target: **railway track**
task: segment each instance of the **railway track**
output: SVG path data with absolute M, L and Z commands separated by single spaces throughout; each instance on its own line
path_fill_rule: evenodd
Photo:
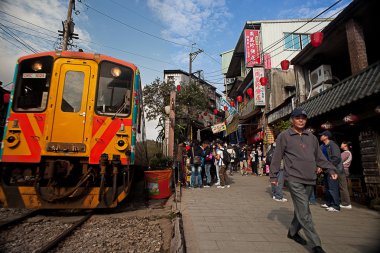
M 92 211 L 84 213 L 74 213 L 53 212 L 47 216 L 43 210 L 36 211 L 32 211 L 23 215 L 20 217 L 12 219 L 7 222 L 0 225 L 0 252 L 6 252 L 10 253 L 15 252 L 25 252 L 44 253 L 53 250 L 58 244 L 63 242 L 74 230 L 78 228 L 84 223 L 93 215 Z

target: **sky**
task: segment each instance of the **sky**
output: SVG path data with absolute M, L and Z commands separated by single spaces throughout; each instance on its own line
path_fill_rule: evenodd
M 234 49 L 247 20 L 311 19 L 336 2 L 337 0 L 178 0 L 75 0 L 75 9 L 72 15 L 75 26 L 75 31 L 79 36 L 79 40 L 75 40 L 72 50 L 76 51 L 80 48 L 88 52 L 94 52 L 104 54 L 130 62 L 139 67 L 143 85 L 149 85 L 157 78 L 163 81 L 163 71 L 170 69 L 179 69 L 189 72 L 189 52 L 203 49 L 203 53 L 198 54 L 192 65 L 192 71 L 202 70 L 205 80 L 215 86 L 221 94 L 223 90 L 223 77 L 221 73 L 221 53 Z M 6 89 L 11 89 L 15 65 L 17 58 L 36 52 L 51 51 L 56 49 L 59 44 L 58 35 L 58 30 L 62 30 L 62 21 L 66 20 L 68 10 L 69 0 L 0 0 L 0 80 Z M 149 121 L 147 125 L 147 138 L 153 140 L 157 137 L 156 121 Z M 342 0 L 330 12 L 334 12 L 349 4 L 351 0 Z M 324 17 L 330 17 L 327 12 Z

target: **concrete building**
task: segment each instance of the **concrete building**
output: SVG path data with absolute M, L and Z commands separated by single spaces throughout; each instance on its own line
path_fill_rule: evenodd
M 310 34 L 320 30 L 332 20 L 328 19 L 316 19 L 312 20 L 300 19 L 287 20 L 247 21 L 240 36 L 233 52 L 229 51 L 221 54 L 222 58 L 222 71 L 225 71 L 226 93 L 230 100 L 235 102 L 236 108 L 239 112 L 239 124 L 234 126 L 235 129 L 229 129 L 230 134 L 229 138 L 232 143 L 263 144 L 263 140 L 264 132 L 267 132 L 269 136 L 273 135 L 271 129 L 267 129 L 264 113 L 292 98 L 296 93 L 295 78 L 294 73 L 292 68 L 286 71 L 282 70 L 280 66 L 281 62 L 286 59 L 290 60 L 299 52 L 309 44 L 310 40 Z M 268 85 L 264 86 L 260 85 L 260 77 L 266 76 L 269 80 Z M 272 143 L 274 138 L 268 138 L 266 142 Z
M 327 129 L 333 133 L 334 140 L 339 144 L 343 141 L 350 141 L 352 145 L 353 160 L 350 169 L 349 185 L 351 197 L 356 201 L 367 205 L 371 199 L 380 199 L 380 51 L 377 40 L 378 11 L 380 7 L 380 1 L 370 0 L 365 1 L 355 0 L 350 4 L 328 25 L 322 30 L 324 37 L 322 44 L 318 47 L 308 46 L 292 59 L 296 75 L 297 99 L 297 105 L 305 109 L 308 113 L 309 119 L 308 123 L 310 130 L 318 133 Z M 285 104 L 267 113 L 268 123 L 280 117 L 279 111 L 282 115 L 286 112 L 285 118 L 289 116 L 289 104 Z
M 215 115 L 213 111 L 215 108 L 219 108 L 219 102 L 221 95 L 217 92 L 215 87 L 204 80 L 201 71 L 196 71 L 192 76 L 192 81 L 197 83 L 202 86 L 208 91 L 204 93 L 207 94 L 208 100 L 208 107 L 203 111 L 197 115 L 189 115 L 192 113 L 189 113 L 188 118 L 194 118 L 191 123 L 189 131 L 191 140 L 200 138 L 202 140 L 206 139 L 207 136 L 212 135 L 210 126 L 218 122 L 222 121 L 222 115 L 220 114 Z M 172 82 L 176 87 L 188 84 L 190 81 L 190 77 L 189 73 L 182 70 L 164 70 L 164 82 Z M 169 127 L 169 117 L 165 123 L 165 142 L 163 146 L 164 154 L 167 154 L 168 145 Z M 179 119 L 179 123 L 178 121 L 177 124 L 186 124 Z

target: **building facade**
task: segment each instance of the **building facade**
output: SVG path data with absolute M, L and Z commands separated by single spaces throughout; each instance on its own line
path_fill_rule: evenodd
M 216 87 L 203 80 L 201 72 L 199 71 L 192 75 L 191 80 L 189 73 L 182 70 L 164 70 L 164 82 L 172 82 L 176 87 L 188 84 L 191 81 L 203 86 L 202 87 L 206 90 L 205 94 L 207 94 L 208 102 L 208 107 L 206 108 L 200 113 L 196 115 L 192 115 L 192 111 L 188 113 L 188 117 L 193 119 L 191 122 L 189 131 L 189 141 L 196 139 L 203 140 L 208 139 L 208 136 L 212 135 L 211 126 L 217 123 L 222 121 L 222 113 L 214 114 L 214 109 L 218 108 L 220 107 L 219 103 L 221 95 L 216 91 Z M 166 119 L 165 126 L 165 141 L 163 146 L 164 154 L 168 154 L 167 153 L 169 130 L 169 118 Z
M 232 143 L 243 143 L 261 145 L 274 142 L 273 131 L 268 125 L 266 120 L 265 113 L 280 105 L 285 101 L 290 100 L 294 102 L 291 98 L 295 96 L 296 92 L 295 79 L 294 73 L 292 68 L 286 71 L 281 69 L 281 62 L 286 59 L 290 61 L 294 56 L 309 44 L 311 34 L 322 29 L 332 20 L 328 19 L 320 19 L 308 20 L 297 19 L 291 20 L 247 21 L 240 36 L 231 57 L 231 51 L 221 54 L 223 63 L 222 70 L 225 75 L 225 84 L 227 97 L 232 101 L 239 113 L 236 117 L 238 117 L 238 123 L 230 134 L 229 138 Z M 264 87 L 260 81 L 261 77 L 265 77 L 269 80 Z M 230 58 L 228 67 L 225 67 L 226 63 Z
M 380 3 L 375 0 L 362 1 L 356 0 L 349 5 L 328 25 L 322 30 L 324 37 L 322 44 L 318 47 L 308 46 L 292 59 L 295 71 L 297 92 L 297 105 L 305 109 L 309 115 L 309 129 L 317 133 L 327 129 L 333 133 L 334 140 L 339 144 L 343 141 L 351 141 L 353 158 L 349 177 L 351 197 L 358 202 L 365 203 L 373 199 L 379 199 L 380 189 L 380 50 L 376 39 L 377 28 L 374 24 L 378 23 L 378 11 L 380 7 Z M 290 105 L 284 103 L 282 106 L 268 113 L 268 121 L 275 114 Z

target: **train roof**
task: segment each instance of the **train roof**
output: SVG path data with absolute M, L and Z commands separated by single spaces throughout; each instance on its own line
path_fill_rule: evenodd
M 110 61 L 114 62 L 131 67 L 135 72 L 138 69 L 137 66 L 132 63 L 126 61 L 102 54 L 84 52 L 68 51 L 47 51 L 49 52 L 44 52 L 35 54 L 27 55 L 19 58 L 17 62 L 20 62 L 27 59 L 38 57 L 47 56 L 51 56 L 55 58 L 67 58 L 86 59 L 94 60 L 97 62 L 106 61 Z

